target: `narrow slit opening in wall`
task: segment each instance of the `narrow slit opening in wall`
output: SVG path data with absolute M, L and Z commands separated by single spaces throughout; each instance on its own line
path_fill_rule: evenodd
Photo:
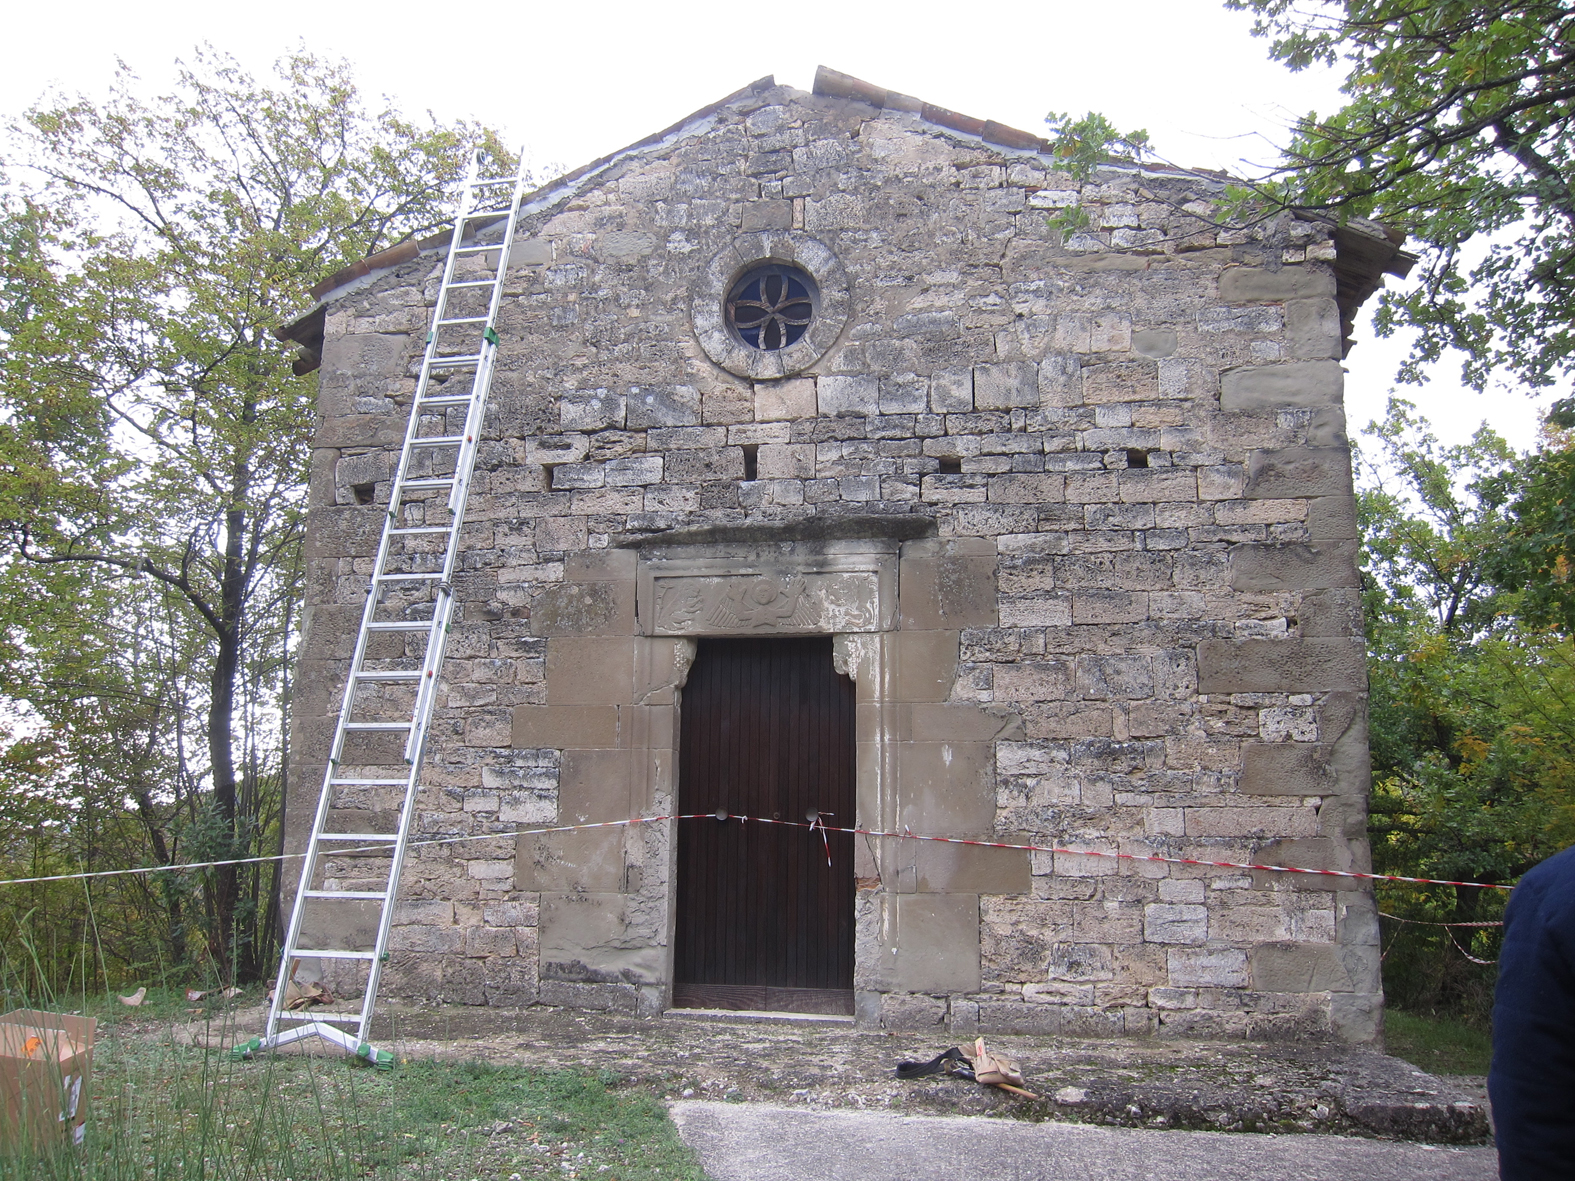
M 1146 468 L 1150 466 L 1148 452 L 1141 449 L 1126 449 L 1126 467 L 1131 468 Z
M 350 489 L 357 505 L 369 505 L 373 503 L 375 498 L 375 482 L 352 484 Z
M 938 474 L 962 474 L 962 461 L 960 457 L 939 457 L 939 463 Z
M 742 445 L 744 472 L 743 480 L 748 481 L 758 480 L 758 445 Z

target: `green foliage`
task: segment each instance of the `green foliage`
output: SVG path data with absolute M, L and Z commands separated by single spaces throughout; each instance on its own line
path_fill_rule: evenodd
M 1078 181 L 1087 181 L 1099 166 L 1112 162 L 1137 163 L 1151 150 L 1148 134 L 1142 130 L 1121 132 L 1101 114 L 1092 111 L 1075 120 L 1069 113 L 1050 112 L 1045 119 L 1048 128 L 1049 153 L 1058 159 L 1058 169 Z M 1066 235 L 1086 228 L 1089 222 L 1087 212 L 1075 204 L 1059 211 L 1048 219 L 1051 226 Z
M 1409 403 L 1392 398 L 1385 422 L 1370 425 L 1358 511 L 1363 539 L 1363 594 L 1369 646 L 1373 788 L 1369 825 L 1375 866 L 1381 873 L 1510 884 L 1532 865 L 1575 841 L 1575 646 L 1568 636 L 1524 621 L 1519 596 L 1493 579 L 1495 557 L 1516 520 L 1505 502 L 1527 464 L 1486 427 L 1461 446 L 1441 447 Z M 1412 922 L 1387 924 L 1386 991 L 1399 1004 L 1484 1018 L 1491 993 L 1492 968 L 1469 959 L 1493 960 L 1497 936 L 1493 928 L 1422 926 L 1498 919 L 1506 897 L 1495 890 L 1379 885 L 1380 909 Z
M 326 273 L 445 221 L 448 190 L 474 144 L 498 154 L 496 137 L 475 125 L 422 125 L 366 107 L 346 68 L 299 52 L 277 62 L 273 83 L 258 83 L 227 57 L 200 50 L 168 95 L 151 97 L 123 65 L 104 99 L 53 99 L 5 129 L 0 248 L 0 695 L 13 704 L 13 733 L 49 736 L 70 820 L 34 829 L 33 851 L 91 868 L 256 856 L 279 849 L 291 652 L 304 575 L 300 558 L 315 381 L 293 374 L 291 352 L 270 330 L 311 303 L 310 287 Z M 217 870 L 113 887 L 99 911 L 118 928 L 111 972 L 206 959 L 224 973 L 253 979 L 269 968 L 278 878 L 271 867 Z M 0 917 L 30 912 L 39 929 L 84 917 L 51 895 L 23 912 L 0 896 Z M 118 942 L 139 905 L 161 916 L 150 937 Z
M 1420 330 L 1404 376 L 1420 382 L 1423 366 L 1452 348 L 1464 353 L 1464 379 L 1479 390 L 1498 372 L 1533 388 L 1546 387 L 1575 370 L 1575 198 L 1570 190 L 1575 101 L 1575 9 L 1565 0 L 1432 0 L 1227 0 L 1227 7 L 1256 13 L 1255 34 L 1272 38 L 1271 55 L 1296 71 L 1320 63 L 1346 70 L 1346 105 L 1331 115 L 1310 114 L 1296 122 L 1295 137 L 1273 179 L 1260 194 L 1280 204 L 1372 218 L 1403 230 L 1426 247 L 1418 286 L 1382 294 L 1377 313 L 1381 334 L 1406 325 Z

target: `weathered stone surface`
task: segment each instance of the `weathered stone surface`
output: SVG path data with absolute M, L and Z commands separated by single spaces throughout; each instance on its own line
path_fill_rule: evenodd
M 1350 456 L 1346 448 L 1291 447 L 1277 450 L 1252 450 L 1248 456 L 1248 476 L 1244 495 L 1248 498 L 1271 498 L 1349 496 L 1352 492 Z
M 1271 412 L 1284 409 L 1323 407 L 1338 404 L 1343 390 L 1343 373 L 1338 363 L 1332 361 L 1306 361 L 1276 365 L 1252 366 L 1232 370 L 1222 374 L 1220 407 L 1225 412 Z
M 1267 943 L 1253 948 L 1250 955 L 1252 986 L 1257 991 L 1298 993 L 1349 990 L 1351 982 L 1340 961 L 1337 948 L 1331 944 L 1293 943 Z
M 1253 267 L 1230 267 L 1222 272 L 1219 282 L 1220 298 L 1229 303 L 1278 302 L 1314 297 L 1332 297 L 1335 293 L 1334 275 L 1327 267 L 1313 265 L 1284 267 L 1276 271 Z
M 921 993 L 971 992 L 979 987 L 978 897 L 972 894 L 926 894 L 893 895 L 888 904 L 895 909 L 896 931 L 895 954 L 883 958 L 892 961 L 889 969 L 892 987 L 897 991 Z
M 1266 692 L 1317 692 L 1325 690 L 1363 688 L 1366 682 L 1366 653 L 1360 640 L 1320 639 L 1292 640 L 1257 639 L 1240 641 L 1205 640 L 1198 647 L 1198 691 L 1208 693 Z
M 1244 743 L 1242 747 L 1242 770 L 1239 790 L 1245 794 L 1256 795 L 1320 796 L 1334 793 L 1335 787 L 1329 761 L 1329 747 L 1324 744 L 1302 742 L 1278 743 Z
M 1360 584 L 1356 566 L 1357 543 L 1353 540 L 1270 544 L 1248 543 L 1231 547 L 1232 589 L 1245 591 L 1319 590 L 1333 588 L 1354 588 Z
M 634 582 L 595 581 L 579 583 L 566 583 L 546 588 L 536 603 L 531 620 L 533 633 L 539 636 L 619 636 L 632 634 L 634 627 Z
M 557 705 L 552 706 L 524 705 L 514 709 L 512 720 L 512 746 L 526 748 L 609 747 L 618 745 L 620 729 L 620 716 L 617 706 Z

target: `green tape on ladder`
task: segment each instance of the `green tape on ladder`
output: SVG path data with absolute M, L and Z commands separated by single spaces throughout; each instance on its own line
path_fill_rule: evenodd
M 239 1061 L 248 1059 L 262 1048 L 262 1039 L 254 1037 L 248 1041 L 232 1048 L 230 1055 L 232 1061 Z
M 394 1066 L 394 1058 L 391 1052 L 374 1049 L 369 1043 L 361 1042 L 355 1050 L 356 1056 L 360 1057 L 379 1069 L 392 1070 Z
M 483 337 L 486 342 L 495 346 L 499 344 L 499 336 L 495 328 L 489 325 L 483 332 Z

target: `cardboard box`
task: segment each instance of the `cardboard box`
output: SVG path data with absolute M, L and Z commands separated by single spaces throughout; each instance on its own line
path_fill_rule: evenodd
M 0 1142 L 43 1145 L 64 1142 L 82 1143 L 89 1105 L 92 1058 L 97 1019 L 32 1010 L 16 1010 L 0 1016 Z

